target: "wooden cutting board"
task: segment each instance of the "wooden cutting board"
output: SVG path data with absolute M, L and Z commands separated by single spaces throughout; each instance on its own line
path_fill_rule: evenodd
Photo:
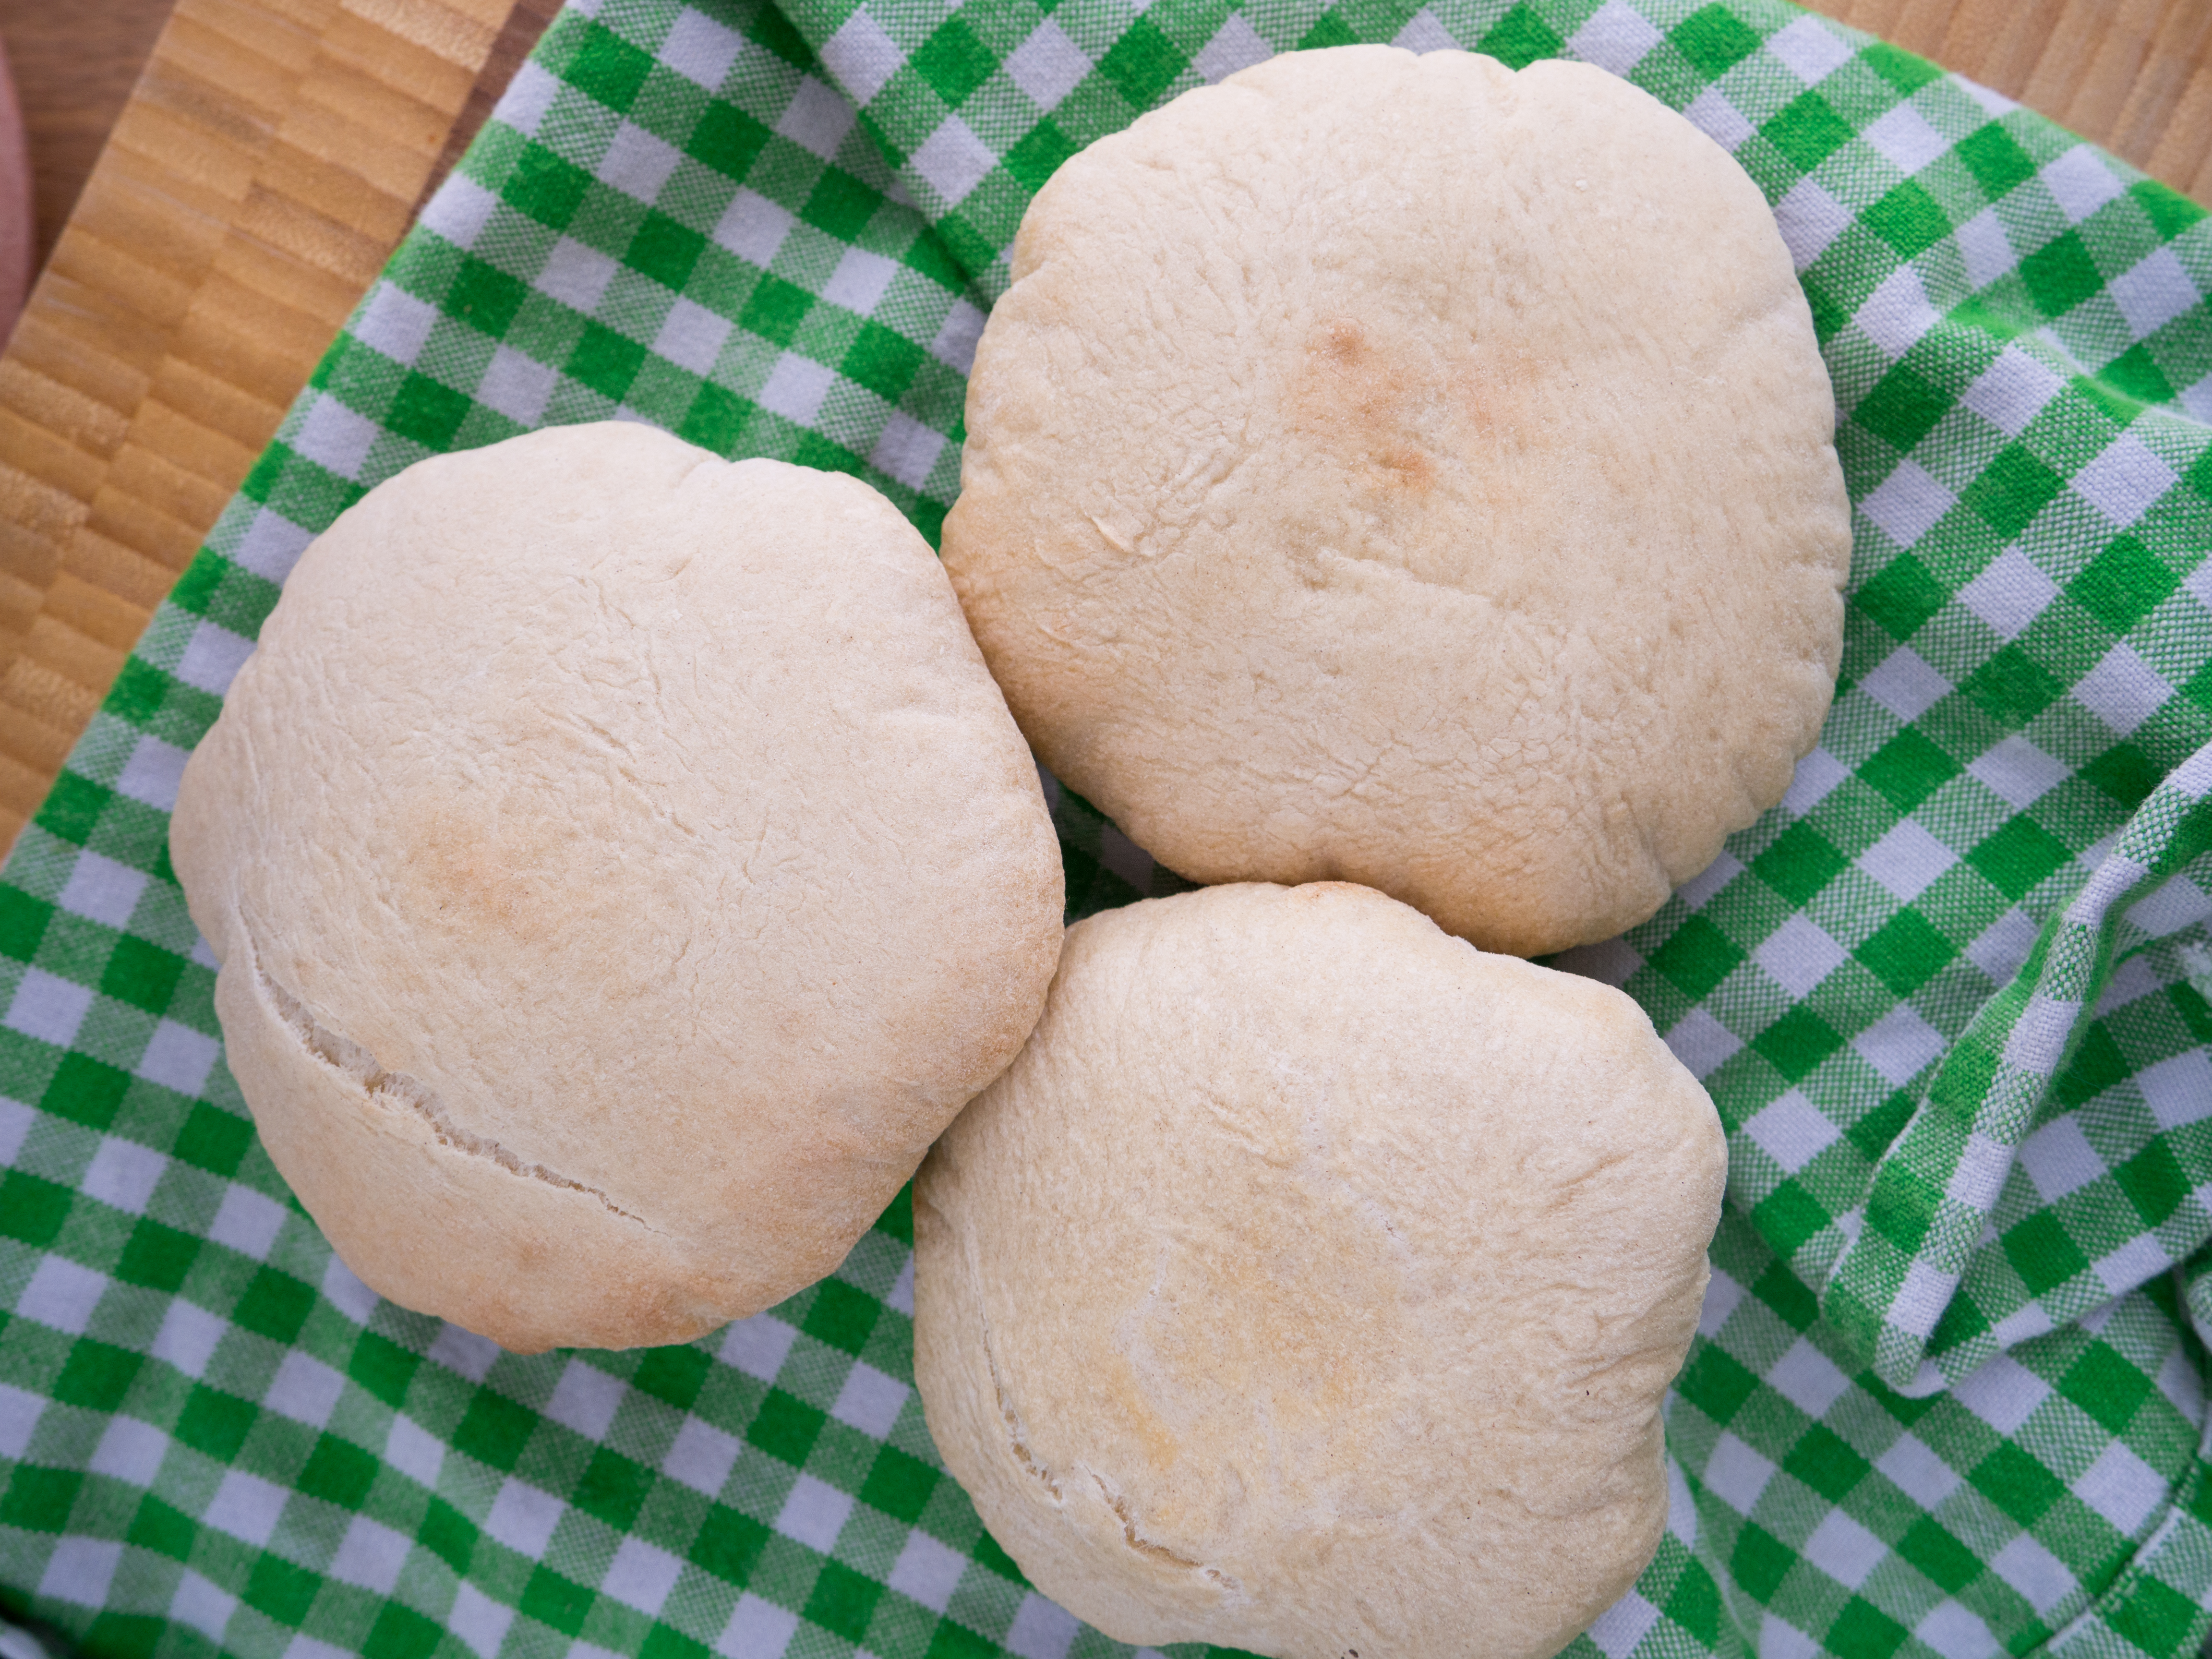
M 269 439 L 331 337 L 558 7 L 556 0 L 179 0 L 0 361 L 0 848 L 35 811 L 139 634 Z M 1812 0 L 1818 9 L 1940 61 L 2061 121 L 2200 200 L 2212 203 L 2212 0 Z

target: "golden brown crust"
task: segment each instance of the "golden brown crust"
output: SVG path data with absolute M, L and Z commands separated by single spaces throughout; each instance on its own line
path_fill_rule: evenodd
M 1059 949 L 1060 860 L 1034 768 L 927 545 L 884 500 L 855 481 L 762 460 L 731 465 L 646 428 L 562 428 L 420 465 L 370 494 L 307 551 L 182 783 L 171 848 L 196 921 L 222 961 L 217 996 L 234 1067 L 274 1159 L 356 1273 L 383 1293 L 521 1349 L 678 1342 L 786 1297 L 836 1265 L 962 1103 L 1003 1066 L 1034 1024 Z

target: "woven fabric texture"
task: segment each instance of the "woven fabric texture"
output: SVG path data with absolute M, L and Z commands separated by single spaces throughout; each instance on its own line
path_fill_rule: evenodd
M 691 1347 L 524 1358 L 376 1299 L 339 1263 L 270 1166 L 221 1056 L 210 957 L 189 922 L 164 849 L 179 775 L 303 546 L 363 490 L 422 457 L 562 422 L 643 419 L 708 448 L 860 472 L 933 536 L 957 489 L 963 377 L 1025 202 L 1061 159 L 1174 95 L 1280 51 L 1360 41 L 1587 59 L 1651 91 L 1725 146 L 1765 191 L 1796 262 L 1836 388 L 1856 549 L 1835 709 L 1787 797 L 1644 926 L 1559 963 L 1625 986 L 1713 1095 L 1729 1133 L 1732 1171 L 1701 1334 L 1668 1406 L 1670 1528 L 1654 1563 L 1573 1655 L 2179 1655 L 2212 1630 L 2204 1346 L 2212 1300 L 2212 233 L 2201 210 L 2001 98 L 1775 0 L 580 0 L 563 12 L 343 332 L 139 648 L 0 878 L 0 1654 L 404 1659 L 584 1655 L 1065 1659 L 1127 1652 L 1029 1589 L 940 1468 L 911 1386 L 910 1221 L 902 1200 L 828 1280 Z M 1079 799 L 1057 792 L 1073 916 L 1180 884 Z

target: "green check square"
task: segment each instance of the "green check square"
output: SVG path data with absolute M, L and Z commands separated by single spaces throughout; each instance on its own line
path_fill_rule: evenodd
M 191 1234 L 144 1216 L 134 1224 L 116 1268 L 116 1277 L 129 1284 L 172 1294 L 179 1290 L 201 1249 L 201 1241 Z M 0 1188 L 0 1209 L 6 1206 L 8 1194 Z
M 2100 392 L 2109 386 L 2111 393 L 2096 398 L 2117 424 L 2130 424 L 2146 406 L 2172 404 L 2177 391 L 2159 365 L 2156 356 L 2148 342 L 2135 345 L 2101 368 L 2096 385 Z
M 1032 191 L 1040 189 L 1058 167 L 1082 147 L 1049 118 L 1042 119 L 1007 151 L 1002 163 L 1006 170 L 1025 188 Z
M 174 1429 L 174 1438 L 222 1463 L 233 1462 L 258 1414 L 258 1408 L 251 1402 L 202 1384 L 195 1384 Z
M 71 1345 L 69 1358 L 52 1388 L 54 1399 L 90 1411 L 112 1413 L 122 1404 L 143 1362 L 143 1357 L 137 1352 L 85 1336 Z
M 1480 51 L 1518 71 L 1536 61 L 1559 56 L 1565 43 L 1532 5 L 1516 4 L 1481 37 Z
M 129 1073 L 79 1052 L 64 1054 L 49 1085 L 39 1099 L 42 1110 L 94 1129 L 106 1129 L 113 1121 L 132 1082 Z M 126 936 L 118 945 L 134 943 Z
M 709 105 L 682 148 L 690 157 L 732 179 L 744 180 L 772 137 L 770 127 L 744 111 L 724 102 Z
M 2020 275 L 2038 309 L 2047 318 L 2058 319 L 2100 290 L 2103 283 L 2094 262 L 2077 232 L 2069 229 L 2021 260 Z
M 771 1389 L 744 1436 L 750 1443 L 795 1467 L 803 1467 L 827 1419 L 827 1413 L 778 1389 Z
M 655 1624 L 639 1647 L 639 1659 L 708 1659 L 713 1651 L 705 1644 L 664 1624 Z
M 570 85 L 616 111 L 627 112 L 653 67 L 653 56 L 626 41 L 601 24 L 592 22 L 580 30 L 580 39 L 564 69 L 562 77 Z
M 363 1389 L 389 1407 L 398 1407 L 406 1396 L 408 1388 L 422 1362 L 421 1357 L 406 1346 L 375 1331 L 364 1331 L 357 1340 L 346 1366 L 347 1375 Z
M 2068 1281 L 2089 1266 L 2088 1258 L 2081 1251 L 2056 1215 L 2045 1211 L 2027 1218 L 2005 1234 L 2002 1240 L 2003 1252 L 2033 1295 L 2039 1296 Z
M 1359 43 L 1359 32 L 1333 7 L 1322 11 L 1314 22 L 1297 41 L 1297 49 L 1302 51 L 1322 50 Z
M 1856 947 L 1853 953 L 1898 997 L 1908 997 L 1919 989 L 1958 956 L 1957 947 L 1915 909 L 1903 908 Z
M 2123 535 L 2108 544 L 2067 587 L 2068 595 L 2116 635 L 2126 635 L 2143 617 L 2157 608 L 2179 585 L 2179 580 L 2167 566 L 2135 538 Z
M 579 1636 L 596 1596 L 592 1590 L 542 1565 L 532 1570 L 519 1604 L 520 1612 L 572 1638 Z
M 884 1592 L 884 1586 L 834 1559 L 825 1563 L 805 1605 L 805 1616 L 814 1624 L 857 1644 L 865 1638 L 877 1603 Z
M 443 1639 L 444 1632 L 437 1623 L 423 1614 L 397 1601 L 386 1601 L 379 1613 L 361 1650 L 365 1659 L 427 1659 Z
M 647 1351 L 631 1380 L 632 1387 L 680 1410 L 688 1410 L 696 1401 L 714 1365 L 708 1354 L 695 1347 L 662 1347 Z
M 1999 453 L 1960 497 L 1964 503 L 1984 518 L 1998 535 L 2008 540 L 2014 539 L 2065 486 L 2065 479 L 2021 444 L 2014 443 Z
M 1147 109 L 1188 67 L 1188 59 L 1151 18 L 1140 15 L 1125 30 L 1111 49 L 1098 62 L 1098 72 L 1118 90 L 1135 110 Z
M 1987 198 L 1995 203 L 2036 173 L 2036 162 L 2000 121 L 1991 121 L 1960 142 L 1953 151 L 1967 168 Z
M 1717 79 L 1758 49 L 1761 38 L 1724 4 L 1709 4 L 1693 13 L 1670 32 L 1669 40 L 1698 71 L 1708 80 Z
M 1729 1563 L 1738 1583 L 1761 1603 L 1771 1603 L 1786 1576 L 1798 1560 L 1798 1554 L 1756 1522 L 1747 1522 L 1739 1534 Z
M 690 1561 L 730 1583 L 742 1585 L 749 1583 L 772 1534 L 766 1525 L 735 1510 L 719 1504 L 712 1505 L 689 1552 Z
M 478 1388 L 452 1437 L 454 1448 L 502 1472 L 514 1470 L 539 1421 L 535 1413 L 493 1390 Z
M 883 202 L 880 191 L 836 167 L 825 167 L 799 215 L 802 221 L 842 241 L 852 241 L 863 230 Z
M 2161 1225 L 2191 1198 L 2191 1181 L 2168 1145 L 2155 1140 L 2136 1157 L 2113 1169 L 2113 1178 L 2145 1225 L 2154 1228 Z
M 1800 173 L 1809 173 L 1853 137 L 1853 130 L 1816 91 L 1808 90 L 1795 99 L 1759 129 L 1761 133 Z
M 327 1432 L 319 1437 L 316 1445 L 295 1480 L 298 1490 L 345 1509 L 359 1510 L 374 1482 L 380 1465 L 377 1459 L 361 1448 Z
M 242 1598 L 246 1603 L 278 1624 L 296 1628 L 304 1622 L 323 1581 L 318 1575 L 273 1554 L 263 1553 L 256 1559 Z
M 600 1519 L 620 1533 L 629 1530 L 657 1478 L 653 1471 L 605 1446 L 594 1453 L 572 1498 L 575 1506 Z
M 2077 1106 L 2123 1083 L 2134 1071 L 2105 1022 L 2091 1025 L 2057 1079 L 2056 1094 L 2062 1105 Z
M 1863 222 L 1903 258 L 1911 259 L 1952 234 L 1951 218 L 1928 190 L 1915 181 L 1908 180 L 1899 185 L 1865 212 Z
M 469 1572 L 479 1533 L 477 1528 L 447 1500 L 434 1497 L 426 1509 L 417 1535 L 419 1542 L 458 1575 Z
M 1903 453 L 1911 452 L 1932 431 L 1953 406 L 1952 397 L 1942 388 L 1902 365 L 1890 372 L 1852 412 L 1852 420 Z
M 997 68 L 997 60 L 957 12 L 934 30 L 909 58 L 911 66 L 947 106 L 957 109 Z
M 74 774 L 64 772 L 57 781 L 34 820 L 41 829 L 60 839 L 82 846 L 89 839 L 101 813 L 112 796 L 110 791 Z
M 69 1218 L 71 1206 L 70 1189 L 13 1168 L 0 1177 L 0 1235 L 36 1247 L 44 1247 L 53 1240 Z
M 1705 917 L 1695 915 L 1684 922 L 1649 959 L 1650 965 L 1692 1000 L 1703 999 L 1744 960 L 1745 952 Z
M 179 1561 L 188 1559 L 199 1530 L 195 1522 L 176 1508 L 149 1494 L 141 1502 L 132 1517 L 126 1536 L 128 1543 Z M 4 1520 L 4 1512 L 0 1512 L 0 1520 Z
M 465 258 L 441 305 L 447 313 L 495 338 L 504 335 L 528 294 L 527 285 L 511 275 L 471 255 Z
M 299 1280 L 272 1267 L 264 1267 L 258 1271 L 232 1314 L 234 1323 L 282 1344 L 289 1344 L 297 1337 L 315 1303 L 314 1291 Z
M 2197 1603 L 2154 1577 L 2145 1576 L 2130 1580 L 2112 1612 L 2111 1623 L 2116 1632 L 2147 1654 L 2182 1653 L 2189 1647 L 2190 1632 L 2202 1623 L 2202 1612 Z
M 591 175 L 579 166 L 537 144 L 530 144 L 522 150 L 501 191 L 503 199 L 518 211 L 556 231 L 567 228 L 593 184 Z
M 930 1465 L 896 1446 L 885 1445 L 878 1454 L 858 1494 L 862 1501 L 908 1524 L 916 1523 L 944 1476 Z
M 596 321 L 586 321 L 574 349 L 564 365 L 566 372 L 581 384 L 618 403 L 623 398 L 646 362 L 647 350 L 643 345 Z
M 1702 1340 L 1693 1343 L 1688 1360 L 1675 1385 L 1680 1395 L 1720 1425 L 1729 1425 L 1760 1387 L 1760 1378 L 1718 1344 Z
M 1793 906 L 1801 906 L 1826 887 L 1850 862 L 1806 818 L 1794 822 L 1751 862 L 1752 872 Z
M 774 275 L 763 275 L 738 317 L 741 325 L 779 347 L 789 345 L 814 303 L 813 297 L 802 289 Z
M 2032 1527 L 2067 1493 L 2065 1485 L 2027 1452 L 2010 1442 L 2001 1444 L 1969 1474 L 1975 1489 L 2022 1528 Z
M 1826 1633 L 1825 1646 L 1839 1659 L 1887 1659 L 1903 1647 L 1911 1634 L 1907 1628 L 1862 1597 L 1852 1595 Z
M 2065 845 L 2029 817 L 2014 817 L 1966 854 L 1966 861 L 2008 897 L 2017 901 L 2066 863 L 2071 856 Z
M 1905 552 L 1890 560 L 1861 590 L 1856 601 L 1860 610 L 1899 642 L 1907 641 L 1948 605 L 1951 590 L 1912 555 Z
M 156 1015 L 166 1012 L 188 965 L 184 957 L 127 933 L 118 939 L 101 978 L 100 988 L 106 994 Z

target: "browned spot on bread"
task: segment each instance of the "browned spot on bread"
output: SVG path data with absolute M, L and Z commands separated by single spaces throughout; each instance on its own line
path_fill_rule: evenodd
M 577 869 L 578 838 L 571 826 L 543 815 L 472 811 L 458 805 L 434 808 L 417 820 L 410 842 L 416 889 L 441 927 L 472 928 L 489 926 L 520 942 L 547 942 L 559 938 L 574 914 L 568 896 L 590 872 Z
M 1377 343 L 1366 325 L 1353 318 L 1322 319 L 1312 330 L 1291 386 L 1290 415 L 1291 428 L 1363 488 L 1424 495 L 1434 486 L 1439 471 L 1423 416 L 1448 394 L 1447 380 L 1413 354 Z

